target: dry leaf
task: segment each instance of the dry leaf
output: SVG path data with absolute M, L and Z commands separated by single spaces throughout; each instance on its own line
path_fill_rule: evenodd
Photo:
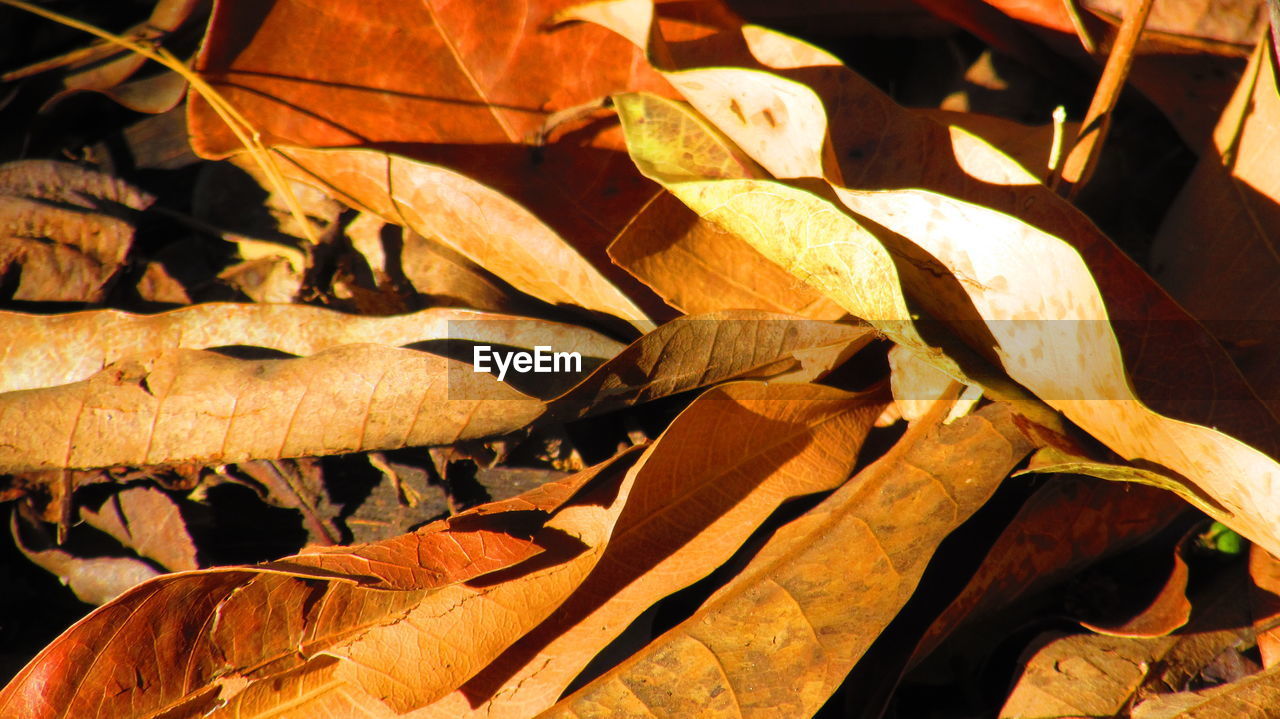
M 712 597 L 695 615 L 540 716 L 609 716 L 654 715 L 741 716 L 752 712 L 806 717 L 819 709 L 853 665 L 910 596 L 938 542 L 987 499 L 1004 476 L 1031 450 L 1031 444 L 1013 427 L 1013 415 L 1003 406 L 992 406 L 943 427 L 937 424 L 947 407 L 945 401 L 928 421 L 915 426 L 895 449 L 865 469 L 814 510 L 779 530 L 738 577 Z
M 975 376 L 970 362 L 962 372 L 956 346 L 940 352 L 922 337 L 907 304 L 907 295 L 1019 383 L 1127 459 L 1142 459 L 1169 468 L 1221 504 L 1232 527 L 1270 548 L 1280 548 L 1274 517 L 1280 516 L 1280 497 L 1270 488 L 1280 485 L 1280 466 L 1256 449 L 1208 427 L 1181 422 L 1152 411 L 1135 395 L 1108 310 L 1088 265 L 1073 246 L 1010 215 L 926 190 L 864 191 L 808 183 L 812 191 L 767 180 L 690 180 L 697 161 L 688 162 L 677 172 L 650 162 L 651 140 L 639 118 L 623 119 L 639 167 L 704 217 L 743 238 L 769 257 L 955 378 L 984 386 L 995 397 L 1012 397 L 989 376 Z M 750 149 L 785 131 L 792 147 L 812 140 L 814 121 L 825 127 L 824 112 L 812 89 L 771 75 L 753 89 L 756 106 L 772 98 L 768 118 L 785 110 L 792 123 L 775 121 L 767 133 L 758 129 L 769 120 L 719 125 L 728 135 L 747 137 L 751 156 L 776 175 L 812 176 L 822 170 L 820 137 L 808 162 L 799 155 L 784 159 L 772 143 L 758 154 Z M 1002 170 L 1010 179 L 1024 172 L 1008 160 Z M 708 84 L 705 74 L 731 70 L 698 70 L 699 83 Z M 748 107 L 740 112 L 753 119 L 757 111 Z M 640 3 L 622 0 L 632 11 Z M 987 160 L 999 159 L 988 146 Z M 839 203 L 823 197 L 831 191 Z M 687 77 L 677 87 L 691 86 Z M 1189 321 L 1178 328 L 1195 329 Z
M 552 401 L 553 416 L 567 418 L 611 410 L 731 379 L 754 378 L 805 383 L 819 378 L 870 342 L 873 334 L 864 326 L 839 324 L 751 310 L 741 310 L 680 317 L 637 340 L 564 394 Z
M 82 506 L 80 513 L 87 523 L 112 536 L 123 545 L 132 549 L 141 556 L 152 560 L 167 571 L 195 570 L 198 566 L 196 548 L 189 535 L 179 508 L 166 493 L 154 487 L 129 486 L 111 495 L 96 509 Z
M 181 573 L 144 583 L 82 620 L 49 646 L 0 693 L 0 712 L 32 718 L 69 715 L 118 719 L 147 716 L 167 707 L 203 716 L 230 697 L 238 705 L 300 677 L 352 672 L 358 685 L 361 669 L 323 654 L 327 650 L 358 657 L 364 651 L 358 640 L 373 631 L 392 632 L 392 645 L 409 651 L 421 638 L 423 651 L 439 651 L 440 641 L 425 639 L 432 629 L 405 614 L 438 615 L 448 622 L 450 604 L 461 614 L 516 606 L 528 622 L 555 605 L 554 587 L 572 579 L 555 575 L 593 559 L 625 497 L 618 484 L 619 476 L 639 453 L 631 452 L 560 483 L 480 512 L 465 514 L 383 542 L 294 557 L 261 567 Z M 315 703 L 361 701 L 386 711 L 386 705 L 352 685 L 331 684 L 305 697 Z M 386 664 L 398 660 L 386 656 L 381 662 L 389 671 L 407 672 L 426 684 L 460 668 L 437 661 L 439 675 L 425 676 L 417 663 Z M 464 584 L 505 567 L 515 567 L 513 582 Z M 483 652 L 485 643 L 504 641 L 492 628 L 457 648 Z M 523 601 L 503 601 L 501 594 L 535 586 Z M 481 624 L 460 621 L 450 626 L 480 628 Z M 359 581 L 389 589 L 357 587 Z M 277 701 L 298 699 L 273 693 Z M 512 622 L 505 631 L 520 634 Z M 516 528 L 524 537 L 503 531 Z M 530 558 L 535 564 L 520 568 Z
M 55 544 L 54 538 L 14 512 L 10 520 L 10 532 L 16 546 L 29 560 L 58 577 L 60 581 L 69 586 L 78 599 L 88 604 L 99 605 L 109 602 L 136 585 L 161 574 L 155 567 L 135 557 L 114 556 L 80 557 Z
M 293 176 L 318 184 L 358 207 L 370 210 L 388 220 L 448 246 L 510 283 L 516 289 L 553 304 L 564 304 L 612 314 L 646 330 L 650 325 L 641 311 L 562 238 L 530 212 L 503 195 L 462 174 L 440 167 L 373 150 L 311 150 L 292 148 L 280 150 L 290 159 L 286 170 Z
M 1057 639 L 1036 650 L 1000 712 L 1001 719 L 1042 719 L 1048 717 L 1111 716 L 1136 700 L 1159 692 L 1182 691 L 1203 668 L 1223 652 L 1248 640 L 1247 618 L 1238 600 L 1240 573 L 1228 572 L 1207 588 L 1197 606 L 1203 610 L 1188 628 L 1178 635 L 1147 639 L 1078 635 Z
M 989 550 L 986 557 L 960 593 L 934 621 L 919 640 L 909 664 L 918 664 L 963 622 L 982 619 L 1022 597 L 1028 597 L 1074 575 L 1091 564 L 1132 547 L 1150 537 L 1189 509 L 1172 494 L 1151 488 L 1070 476 L 1055 477 L 1028 499 Z
M 1280 265 L 1276 249 L 1280 239 L 1280 171 L 1273 159 L 1280 149 L 1280 99 L 1270 36 L 1260 42 L 1196 169 L 1167 214 L 1152 249 L 1152 264 L 1165 287 L 1231 349 L 1242 371 L 1273 411 L 1280 414 L 1280 321 L 1280 284 L 1276 280 Z
M 186 463 L 222 463 L 440 444 L 510 432 L 527 424 L 543 412 L 541 403 L 522 394 L 488 374 L 472 372 L 472 366 L 427 353 L 366 344 L 339 346 L 302 359 L 239 360 L 208 352 L 173 350 L 123 360 L 82 381 L 55 387 L 0 394 L 0 468 L 8 472 L 53 468 Z
M 666 191 L 656 195 L 609 246 L 609 257 L 650 287 L 671 304 L 689 315 L 726 309 L 758 309 L 833 321 L 845 315 L 842 309 L 767 260 L 740 239 L 698 216 Z M 699 170 L 711 177 L 760 177 L 764 172 L 696 114 L 674 110 L 674 102 L 654 95 L 632 93 L 613 96 L 613 101 L 624 117 L 642 117 L 658 126 L 648 128 L 659 141 L 656 149 L 681 150 L 685 135 L 698 147 L 697 159 Z M 678 167 L 678 159 L 665 162 L 659 157 L 655 161 L 663 166 Z
M 154 198 L 111 176 L 67 163 L 45 160 L 29 160 L 8 163 L 0 167 L 0 273 L 17 272 L 18 284 L 12 298 L 20 300 L 101 302 L 128 255 L 133 239 L 133 225 L 118 216 L 117 206 L 140 211 L 151 204 Z
M 665 43 L 651 30 L 652 4 L 646 0 L 621 0 L 584 5 L 570 16 L 604 24 L 644 47 L 694 107 L 776 177 L 825 177 L 835 187 L 866 189 L 923 188 L 1007 213 L 1069 244 L 1079 252 L 1102 295 L 1139 397 L 1167 416 L 1219 428 L 1264 450 L 1278 452 L 1276 418 L 1262 406 L 1221 347 L 1079 211 L 1040 184 L 1021 167 L 978 138 L 957 128 L 944 128 L 901 107 L 829 55 L 777 33 L 750 26 L 731 28 L 697 42 Z M 952 286 L 949 311 L 964 318 L 965 294 Z M 907 264 L 933 261 L 917 249 L 907 252 Z M 914 300 L 928 299 L 939 290 L 937 281 L 927 294 Z M 798 225 L 789 232 L 805 234 Z
M 430 341 L 453 340 L 530 348 L 540 344 L 553 346 L 558 351 L 580 352 L 587 361 L 601 362 L 621 352 L 622 345 L 586 328 L 547 321 L 464 310 L 430 309 L 407 315 L 384 317 L 350 315 L 306 305 L 206 303 L 154 315 L 135 315 L 111 309 L 60 315 L 32 315 L 0 311 L 0 356 L 5 358 L 6 372 L 0 382 L 0 392 L 51 386 L 79 381 L 129 355 L 181 348 L 192 349 L 245 346 L 267 348 L 304 357 L 345 344 L 364 343 L 398 346 Z
M 1280 664 L 1280 627 L 1275 623 L 1280 616 L 1280 561 L 1257 545 L 1251 545 L 1249 549 L 1249 571 L 1252 582 L 1249 595 L 1250 604 L 1254 627 L 1257 632 L 1258 648 L 1264 668 L 1270 668 Z
M 847 478 L 866 434 L 887 399 L 883 392 L 855 395 L 816 385 L 766 385 L 742 382 L 707 390 L 677 418 L 632 469 L 640 475 L 599 565 L 557 612 L 464 686 L 420 715 L 441 717 L 529 715 L 550 706 L 591 659 L 654 602 L 699 580 L 723 563 L 780 503 L 795 496 L 832 489 Z

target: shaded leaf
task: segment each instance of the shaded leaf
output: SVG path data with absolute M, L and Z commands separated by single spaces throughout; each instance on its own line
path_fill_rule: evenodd
M 1258 400 L 1223 350 L 1134 263 L 1077 210 L 991 146 L 967 132 L 943 127 L 899 106 L 864 79 L 840 65 L 834 57 L 782 35 L 752 26 L 733 27 L 697 41 L 665 43 L 652 27 L 653 7 L 647 0 L 617 0 L 580 7 L 570 16 L 603 24 L 649 50 L 649 56 L 697 110 L 776 177 L 824 177 L 835 188 L 870 190 L 921 188 L 1007 213 L 1076 249 L 1097 285 L 1139 397 L 1167 416 L 1220 428 L 1267 451 L 1278 452 L 1276 419 Z M 895 251 L 906 252 L 899 271 L 921 262 L 938 267 L 925 253 L 882 232 Z M 872 212 L 872 205 L 892 205 L 913 193 L 907 192 L 879 202 L 866 198 L 854 209 L 883 224 L 888 212 Z M 964 319 L 965 294 L 954 286 L 936 300 Z M 929 293 L 908 284 L 909 296 L 918 301 L 933 299 L 942 283 L 933 281 Z M 929 225 L 932 215 L 908 214 L 905 201 L 891 216 Z M 788 234 L 803 235 L 809 229 L 797 224 Z M 933 194 L 927 204 L 952 204 Z M 889 229 L 902 233 L 901 223 L 887 222 Z M 801 278 L 814 277 L 812 269 L 802 269 Z M 927 237 L 910 236 L 912 242 L 925 243 Z M 917 200 L 930 193 L 916 191 Z
M 1138 699 L 1165 692 L 1185 690 L 1201 670 L 1222 652 L 1247 640 L 1247 621 L 1236 595 L 1240 580 L 1239 573 L 1228 573 L 1208 587 L 1199 603 L 1203 610 L 1186 630 L 1178 635 L 1146 639 L 1083 635 L 1053 638 L 1042 647 L 1033 647 L 1034 655 L 1026 659 L 1026 667 L 1007 699 L 999 717 L 1008 719 L 1115 715 Z
M 1262 673 L 1246 677 L 1235 682 L 1202 691 L 1159 696 L 1135 706 L 1132 715 L 1135 719 L 1265 719 L 1274 715 L 1274 708 L 1280 705 L 1280 670 L 1272 668 Z
M 1032 448 L 1014 426 L 1011 412 L 995 405 L 943 427 L 937 424 L 948 405 L 941 401 L 935 414 L 909 431 L 895 449 L 862 471 L 818 507 L 778 531 L 741 574 L 709 600 L 694 616 L 540 716 L 625 716 L 654 714 L 732 716 L 762 711 L 803 717 L 819 709 L 857 660 L 910 596 L 938 542 L 988 498 L 1000 481 Z
M 414 627 L 402 619 L 407 612 L 467 603 L 496 608 L 487 594 L 519 582 L 471 585 L 458 584 L 550 551 L 550 560 L 515 573 L 522 579 L 553 576 L 557 571 L 595 553 L 590 544 L 607 525 L 609 495 L 617 493 L 620 472 L 639 454 L 635 451 L 532 494 L 488 509 L 496 524 L 479 513 L 465 514 L 380 543 L 292 557 L 275 565 L 173 574 L 144 583 L 79 622 L 46 648 L 0 694 L 0 711 L 35 719 L 43 716 L 136 717 L 179 708 L 186 714 L 206 714 L 229 697 L 240 703 L 251 698 L 255 679 L 271 677 L 257 687 L 280 688 L 291 678 L 334 669 L 339 662 L 319 654 L 378 627 L 400 632 L 406 649 L 413 643 Z M 523 526 L 525 537 L 504 533 L 504 512 L 529 517 L 528 510 L 553 512 L 560 509 L 541 530 L 542 518 Z M 386 707 L 353 686 L 329 686 L 330 692 L 308 695 L 314 701 L 342 701 L 347 697 Z M 411 590 L 393 591 L 355 586 L 369 580 Z M 547 603 L 555 599 L 545 595 L 524 608 L 535 615 Z M 577 495 L 579 500 L 565 511 L 564 499 Z M 502 643 L 497 632 L 481 641 Z M 598 478 L 594 489 L 580 492 Z M 348 644 L 342 651 L 360 653 Z
M 154 198 L 111 176 L 67 163 L 45 160 L 28 160 L 8 163 L 0 167 L 0 274 L 17 273 L 18 279 L 14 300 L 100 302 L 125 261 L 133 241 L 133 227 L 113 207 L 141 210 L 150 205 Z
M 16 546 L 29 560 L 58 577 L 60 581 L 70 587 L 75 596 L 83 602 L 96 605 L 105 604 L 140 583 L 159 575 L 160 571 L 153 566 L 135 557 L 117 556 L 80 557 L 56 545 L 53 538 L 21 517 L 17 511 L 11 515 L 10 532 Z
M 838 324 L 750 310 L 720 312 L 678 318 L 645 335 L 597 369 L 569 391 L 552 401 L 551 410 L 556 417 L 572 417 L 611 410 L 736 378 L 760 378 L 808 383 L 826 373 L 870 342 L 873 334 L 864 326 Z
M 989 617 L 1003 607 L 1070 578 L 1089 565 L 1130 548 L 1153 535 L 1188 510 L 1188 506 L 1170 493 L 1151 488 L 1070 476 L 1055 477 L 1028 499 L 1009 523 L 964 588 L 935 619 L 918 642 L 909 664 L 917 664 L 962 623 Z
M 790 185 L 760 180 L 689 181 L 677 175 L 660 174 L 647 159 L 649 145 L 641 124 L 626 122 L 627 133 L 640 135 L 632 148 L 638 166 L 705 217 L 745 239 L 767 256 L 824 292 L 856 316 L 868 320 L 900 344 L 918 352 L 950 376 L 983 385 L 992 396 L 1016 398 L 991 375 L 978 378 L 962 371 L 952 344 L 943 353 L 924 340 L 907 305 L 907 295 L 1012 378 L 1121 455 L 1163 465 L 1209 494 L 1233 516 L 1232 527 L 1266 546 L 1280 549 L 1280 536 L 1272 519 L 1280 513 L 1280 496 L 1271 490 L 1280 483 L 1280 465 L 1249 445 L 1209 428 L 1179 421 L 1150 410 L 1134 392 L 1105 303 L 1088 265 L 1074 247 L 1012 216 L 926 190 L 858 191 L 831 185 L 840 205 Z M 806 105 L 792 112 L 814 111 Z
M 80 512 L 86 522 L 112 536 L 123 545 L 132 549 L 141 556 L 152 560 L 167 571 L 193 570 L 198 567 L 196 548 L 189 535 L 179 508 L 165 492 L 153 487 L 136 486 L 125 488 L 113 494 L 97 510 L 82 506 Z
M 359 208 L 366 208 L 421 235 L 440 241 L 528 294 L 551 303 L 572 305 L 611 314 L 646 329 L 645 314 L 559 235 L 514 201 L 462 174 L 440 167 L 373 150 L 313 150 L 290 148 L 280 150 L 290 160 L 289 173 L 320 185 Z
M 1280 171 L 1271 159 L 1280 148 L 1280 98 L 1271 40 L 1269 35 L 1260 42 L 1197 167 L 1166 215 L 1152 248 L 1152 265 L 1165 287 L 1231 349 L 1241 370 L 1273 410 L 1280 413 L 1280 365 L 1276 360 L 1280 346 L 1280 284 L 1276 281 L 1280 260 L 1276 250 L 1280 239 Z
M 551 705 L 587 663 L 654 602 L 695 582 L 723 563 L 781 502 L 796 496 L 830 489 L 847 479 L 865 436 L 887 399 L 883 392 L 856 395 L 816 385 L 733 383 L 708 390 L 679 415 L 632 470 L 640 474 L 600 564 L 554 615 L 515 644 L 475 678 L 423 713 L 439 717 L 529 715 Z
M 1258 545 L 1251 545 L 1249 549 L 1249 572 L 1252 583 L 1249 596 L 1253 625 L 1257 633 L 1257 644 L 1263 667 L 1270 668 L 1280 664 L 1280 625 L 1276 624 L 1280 616 L 1280 562 Z

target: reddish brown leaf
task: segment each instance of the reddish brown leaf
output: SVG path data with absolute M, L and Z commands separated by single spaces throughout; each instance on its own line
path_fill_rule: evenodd
M 1029 596 L 1075 574 L 1087 566 L 1147 539 L 1189 508 L 1173 494 L 1150 487 L 1080 477 L 1055 477 L 1026 502 L 993 546 L 964 589 L 934 621 L 919 642 L 910 663 L 917 664 L 962 622 L 986 617 L 1019 598 Z
M 200 714 L 212 709 L 224 690 L 231 697 L 251 681 L 284 671 L 312 669 L 318 654 L 382 625 L 413 634 L 412 625 L 399 623 L 404 612 L 433 609 L 433 602 L 458 602 L 461 596 L 484 597 L 485 585 L 468 589 L 458 584 L 547 551 L 553 554 L 543 565 L 516 572 L 515 576 L 544 575 L 583 555 L 584 543 L 565 540 L 565 532 L 576 526 L 586 529 L 599 517 L 600 488 L 616 492 L 618 475 L 639 453 L 632 452 L 548 488 L 479 513 L 465 514 L 385 542 L 295 558 L 255 568 L 193 572 L 161 577 L 141 585 L 82 620 L 37 656 L 0 694 L 0 714 L 28 717 L 79 716 L 120 719 L 153 715 L 168 706 Z M 546 529 L 538 530 L 539 521 L 525 527 L 538 533 L 531 539 L 502 532 L 503 511 L 526 517 L 530 509 L 555 513 Z M 566 517 L 563 502 L 600 478 Z M 363 581 L 408 589 L 395 591 L 354 586 Z M 319 659 L 319 664 L 332 667 L 332 660 Z M 402 666 L 412 672 L 419 664 Z

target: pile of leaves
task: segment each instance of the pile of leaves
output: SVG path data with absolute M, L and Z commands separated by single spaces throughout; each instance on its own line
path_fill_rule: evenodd
M 0 623 L 1 717 L 561 716 L 1256 717 L 1280 715 L 1280 325 L 1276 325 L 1280 115 L 1270 2 L 1231 0 L 1204 3 L 888 0 L 783 10 L 771 3 L 669 2 L 249 2 L 63 3 L 88 25 L 5 0 L 0 104 L 0 491 L 9 519 Z M 582 364 L 547 373 L 499 372 L 476 361 L 480 349 L 576 353 Z

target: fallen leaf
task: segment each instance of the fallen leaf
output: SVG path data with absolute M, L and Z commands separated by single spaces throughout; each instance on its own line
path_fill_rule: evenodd
M 963 623 L 989 617 L 1020 598 L 1029 597 L 1075 575 L 1088 566 L 1139 544 L 1189 510 L 1187 505 L 1169 493 L 1152 488 L 1100 481 L 1076 476 L 1056 476 L 1027 500 L 986 554 L 985 559 L 960 592 L 933 621 L 917 643 L 907 666 L 917 665 Z
M 29 560 L 58 577 L 60 581 L 68 586 L 80 601 L 95 605 L 105 604 L 140 583 L 159 575 L 160 571 L 153 566 L 135 557 L 111 556 L 80 557 L 56 545 L 53 538 L 20 517 L 15 511 L 10 518 L 10 532 L 16 546 Z
M 640 338 L 551 403 L 551 415 L 564 419 L 616 409 L 731 379 L 758 378 L 804 383 L 817 379 L 869 343 L 873 337 L 866 327 L 832 323 L 752 310 L 738 310 L 677 318 Z
M 1074 246 L 1011 215 L 926 190 L 863 191 L 801 182 L 812 191 L 767 180 L 689 180 L 696 173 L 656 166 L 648 158 L 651 144 L 645 124 L 623 118 L 638 167 L 703 216 L 748 241 L 763 254 L 821 290 L 855 316 L 869 321 L 893 340 L 922 355 L 953 378 L 983 386 L 992 397 L 1018 398 L 1016 388 L 1000 387 L 998 374 L 974 375 L 973 362 L 958 362 L 960 348 L 952 344 L 941 351 L 923 338 L 906 303 L 908 296 L 1011 378 L 1123 456 L 1161 464 L 1194 484 L 1236 516 L 1230 525 L 1267 547 L 1280 548 L 1273 518 L 1280 513 L 1280 497 L 1270 490 L 1280 479 L 1280 466 L 1260 451 L 1208 427 L 1179 421 L 1150 410 L 1133 388 L 1117 336 L 1091 268 Z M 735 120 L 729 129 L 710 117 L 727 134 L 749 139 L 748 153 L 777 176 L 813 176 L 824 168 L 819 152 L 783 159 L 772 143 L 758 153 L 750 149 L 786 130 L 792 147 L 813 139 L 812 113 L 826 117 L 812 89 L 772 75 L 753 89 L 752 103 L 773 102 L 770 117 L 785 110 L 798 126 L 775 122 L 768 133 Z M 1010 177 L 1026 172 L 1007 160 L 1002 171 Z M 699 83 L 707 84 L 706 73 L 729 73 L 726 69 L 698 71 Z M 1176 329 L 1195 330 L 1194 322 L 1182 322 Z M 621 0 L 633 12 L 640 2 Z M 686 79 L 674 84 L 685 89 L 693 81 Z M 1115 326 L 1132 329 L 1130 322 L 1118 321 Z M 839 203 L 823 197 L 831 191 Z
M 1263 667 L 1270 669 L 1280 663 L 1280 626 L 1275 622 L 1280 616 L 1280 561 L 1257 545 L 1251 545 L 1249 549 L 1249 573 L 1252 581 L 1249 596 L 1254 629 L 1257 633 L 1257 643 Z
M 182 573 L 144 583 L 85 618 L 48 646 L 0 694 L 0 711 L 34 719 L 47 716 L 142 717 L 164 709 L 206 714 L 230 698 L 234 708 L 263 690 L 280 689 L 292 677 L 334 672 L 344 662 L 322 654 L 332 650 L 359 657 L 362 648 L 353 640 L 379 628 L 398 634 L 393 643 L 408 651 L 427 627 L 414 628 L 420 618 L 406 619 L 406 613 L 437 614 L 455 627 L 480 626 L 450 618 L 450 604 L 461 614 L 518 606 L 526 621 L 555 605 L 554 588 L 573 579 L 561 575 L 592 559 L 607 536 L 609 521 L 625 501 L 625 490 L 618 496 L 620 475 L 639 454 L 630 452 L 560 483 L 489 508 L 489 514 L 467 513 L 384 542 L 289 558 L 273 565 Z M 385 704 L 358 689 L 359 669 L 344 668 L 357 673 L 357 685 L 332 686 L 304 697 L 314 702 L 354 700 L 387 710 Z M 393 672 L 413 672 L 417 682 L 431 682 L 460 668 L 436 661 L 439 673 L 429 678 L 417 670 L 425 664 L 401 662 L 400 668 L 381 663 Z M 513 623 L 457 648 L 477 653 L 516 629 Z M 510 525 L 532 533 L 521 536 L 504 533 L 504 512 L 527 517 L 545 511 L 553 516 Z M 501 594 L 541 581 L 542 594 L 531 593 L 524 602 L 504 603 Z M 472 580 L 505 567 L 515 567 L 514 581 L 467 585 Z M 423 637 L 423 651 L 439 651 L 440 643 Z M 298 698 L 275 693 L 275 700 L 298 703 Z M 371 582 L 388 588 L 360 587 L 358 582 Z M 521 561 L 543 561 L 520 570 Z
M 1275 416 L 1266 410 L 1220 346 L 1081 213 L 987 143 L 957 128 L 944 128 L 900 106 L 828 54 L 777 33 L 751 26 L 732 27 L 700 41 L 664 42 L 659 33 L 651 33 L 653 8 L 648 0 L 617 0 L 583 6 L 561 17 L 601 23 L 648 50 L 652 60 L 701 114 L 775 177 L 824 177 L 849 203 L 852 189 L 875 191 L 897 188 L 920 188 L 1005 213 L 1074 247 L 1098 286 L 1138 396 L 1164 415 L 1222 429 L 1266 451 L 1279 452 Z M 953 287 L 936 302 L 963 316 L 964 293 Z M 894 216 L 930 225 L 932 215 L 905 214 L 900 206 Z M 870 212 L 869 204 L 894 205 L 897 199 L 863 198 L 861 212 Z M 918 249 L 908 252 L 906 265 L 933 261 Z M 787 233 L 800 236 L 813 230 L 796 224 Z M 912 299 L 928 300 L 939 291 L 936 281 L 930 291 Z M 812 268 L 802 268 L 798 276 L 806 280 L 816 276 Z M 874 212 L 869 219 L 884 223 L 886 213 Z M 893 313 L 879 312 L 876 316 L 893 320 Z M 904 251 L 906 243 L 894 243 L 893 250 Z
M 862 441 L 887 399 L 883 391 L 857 395 L 819 386 L 737 382 L 707 390 L 671 423 L 632 470 L 640 475 L 599 565 L 557 612 L 454 693 L 423 711 L 422 715 L 439 717 L 530 715 L 551 705 L 587 663 L 654 602 L 699 580 L 728 559 L 757 526 L 787 498 L 831 489 L 846 479 L 857 457 Z M 734 432 L 719 431 L 729 425 Z
M 0 394 L 0 466 L 7 472 L 53 468 L 184 463 L 223 463 L 438 444 L 514 431 L 542 413 L 542 404 L 466 364 L 428 353 L 364 344 L 339 346 L 302 359 L 244 361 L 207 352 L 176 350 L 121 360 L 83 381 L 47 388 Z
M 890 385 L 899 415 L 909 422 L 917 421 L 926 415 L 932 404 L 948 392 L 953 380 L 917 355 L 898 346 L 890 349 L 888 356 L 890 368 Z M 981 387 L 967 386 L 947 417 L 949 421 L 966 414 L 974 408 L 981 395 Z
M 1280 104 L 1272 46 L 1269 37 L 1260 42 L 1194 173 L 1172 205 L 1152 246 L 1152 264 L 1163 285 L 1232 351 L 1239 366 L 1264 401 L 1280 414 L 1280 364 L 1276 363 L 1280 322 L 1280 285 L 1275 280 L 1280 264 L 1276 249 L 1280 239 L 1280 172 L 1269 158 L 1280 151 Z
M 660 301 L 608 260 L 604 247 L 653 196 L 656 189 L 637 174 L 626 157 L 617 128 L 599 123 L 600 113 L 572 117 L 572 109 L 597 104 L 610 93 L 630 89 L 671 92 L 639 58 L 639 51 L 604 30 L 589 27 L 546 29 L 545 24 L 556 10 L 575 0 L 543 0 L 530 4 L 415 3 L 391 0 L 377 4 L 343 2 L 318 13 L 307 3 L 291 0 L 264 12 L 219 4 L 196 66 L 200 73 L 250 120 L 268 145 L 304 147 L 364 146 L 390 150 L 464 174 L 523 205 L 657 319 L 667 319 Z M 203 101 L 194 97 L 188 107 L 194 150 L 203 157 L 221 158 L 243 149 Z M 716 3 L 682 3 L 683 16 L 668 24 L 695 31 L 721 14 Z M 312 42 L 305 49 L 278 39 L 293 36 L 303 26 Z M 478 263 L 490 269 L 510 262 L 499 253 Z M 339 63 L 329 47 L 345 47 Z M 498 270 L 494 272 L 519 288 L 522 284 Z M 432 78 L 430 90 L 423 90 L 423 78 Z
M 446 245 L 510 283 L 516 289 L 553 304 L 563 304 L 608 313 L 644 329 L 650 327 L 644 313 L 572 247 L 530 212 L 495 190 L 452 170 L 373 150 L 312 150 L 293 148 L 279 150 L 290 160 L 285 170 L 293 177 L 316 183 L 348 201 L 353 207 L 369 209 L 386 219 Z
M 1261 673 L 1243 678 L 1238 681 L 1198 692 L 1188 692 L 1170 695 L 1161 695 L 1140 703 L 1134 707 L 1131 716 L 1135 719 L 1266 719 L 1274 714 L 1274 707 L 1280 705 L 1280 670 L 1273 668 Z
M 108 534 L 141 556 L 154 561 L 167 571 L 195 570 L 198 566 L 197 552 L 178 507 L 166 493 L 154 487 L 132 486 L 112 494 L 96 509 L 81 507 L 80 514 L 88 524 Z
M 391 318 L 351 315 L 306 305 L 206 303 L 154 315 L 137 315 L 110 309 L 59 315 L 33 315 L 0 311 L 0 357 L 4 357 L 6 372 L 0 380 L 0 392 L 53 386 L 82 380 L 128 355 L 177 349 L 202 349 L 243 346 L 261 347 L 305 357 L 343 344 L 372 343 L 394 347 L 423 342 L 451 340 L 531 348 L 538 344 L 553 346 L 557 351 L 580 352 L 586 360 L 600 362 L 617 354 L 624 346 L 584 327 L 527 318 L 454 309 L 430 309 Z
M 13 300 L 101 302 L 122 267 L 133 243 L 133 226 L 110 209 L 113 205 L 141 211 L 152 203 L 154 198 L 109 175 L 67 163 L 45 160 L 24 160 L 0 165 L 0 236 L 4 236 L 4 247 L 0 249 L 0 273 L 16 273 L 18 278 Z
M 1247 640 L 1248 629 L 1243 605 L 1237 601 L 1240 574 L 1229 572 L 1208 586 L 1196 605 L 1204 610 L 1178 635 L 1144 639 L 1087 635 L 1077 635 L 1053 639 L 1025 661 L 1026 666 L 1000 712 L 1001 719 L 1019 719 L 1114 715 L 1138 699 L 1184 690 L 1196 675 L 1220 653 Z
M 805 717 L 817 711 L 913 591 L 936 545 L 988 498 L 1000 481 L 1033 447 L 1013 426 L 1013 414 L 997 404 L 945 426 L 937 425 L 948 404 L 942 401 L 928 421 L 916 424 L 891 452 L 870 465 L 813 510 L 779 530 L 738 577 L 712 597 L 695 615 L 540 716 L 616 716 L 620 713 L 717 716 L 762 712 Z
M 61 81 L 64 89 L 44 104 L 44 110 L 72 93 L 84 91 L 100 92 L 134 111 L 153 113 L 167 112 L 183 100 L 187 87 L 185 79 L 171 71 L 165 70 L 158 74 L 137 76 L 148 61 L 140 55 L 120 48 L 111 43 L 103 42 L 72 66 L 72 70 Z M 160 0 L 153 8 L 147 20 L 118 34 L 138 41 L 160 43 L 166 40 L 173 41 L 173 34 L 192 17 L 203 4 L 198 0 Z
M 1167 578 L 1152 601 L 1136 614 L 1116 623 L 1102 624 L 1098 622 L 1081 621 L 1081 625 L 1095 633 L 1121 637 L 1155 637 L 1169 635 L 1185 625 L 1191 617 L 1192 606 L 1186 595 L 1189 576 L 1189 569 L 1182 553 L 1188 541 L 1185 537 L 1173 550 L 1173 566 Z
M 1170 638 L 1154 646 L 1121 638 L 1093 635 L 1077 635 L 1061 638 L 1050 643 L 1031 657 L 1000 712 L 1000 719 L 1045 719 L 1053 717 L 1114 716 L 1123 709 L 1147 678 L 1147 668 L 1162 645 L 1173 644 Z
M 764 258 L 742 240 L 698 216 L 667 191 L 654 196 L 609 246 L 609 258 L 649 286 L 669 303 L 689 315 L 728 309 L 755 309 L 792 314 L 817 319 L 834 320 L 846 315 L 842 309 Z M 625 117 L 640 117 L 659 126 L 652 129 L 655 151 L 673 151 L 684 146 L 682 139 L 689 134 L 697 148 L 699 170 L 717 178 L 761 176 L 763 171 L 696 114 L 675 110 L 673 101 L 653 95 L 632 93 L 615 95 L 612 100 Z M 667 167 L 678 167 L 678 161 L 658 162 Z M 688 128 L 685 123 L 696 123 L 697 128 Z

